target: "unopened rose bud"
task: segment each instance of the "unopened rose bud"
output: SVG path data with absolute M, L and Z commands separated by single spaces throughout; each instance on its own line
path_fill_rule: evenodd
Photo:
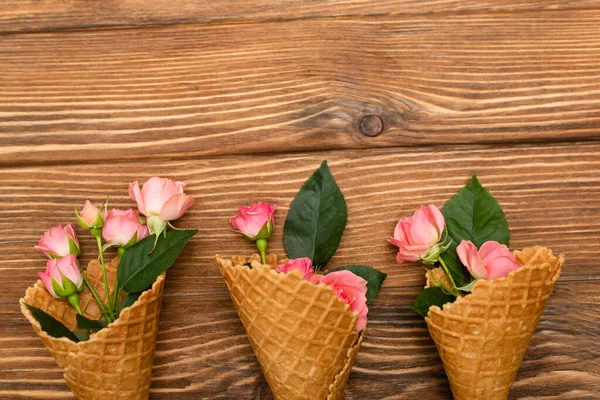
M 95 206 L 88 200 L 86 200 L 84 207 L 80 213 L 75 210 L 77 220 L 81 227 L 85 229 L 98 228 L 102 227 L 106 218 L 107 214 L 105 207 L 101 207 L 99 208 Z

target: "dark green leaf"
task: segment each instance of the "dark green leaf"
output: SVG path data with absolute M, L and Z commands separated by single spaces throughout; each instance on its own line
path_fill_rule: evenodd
M 328 167 L 325 160 L 315 172 L 304 184 L 291 204 L 284 227 L 285 246 L 290 259 L 309 257 L 312 261 L 317 271 L 327 264 L 339 246 L 347 221 L 347 208 L 345 200 Z
M 452 243 L 449 249 L 442 256 L 452 274 L 457 286 L 462 286 L 468 284 L 470 280 L 470 275 L 459 259 L 456 253 L 456 248 L 462 240 L 470 240 L 475 246 L 480 247 L 484 242 L 492 240 L 504 244 L 509 245 L 509 230 L 506 218 L 499 204 L 492 196 L 479 182 L 474 174 L 469 183 L 447 202 L 442 211 Z
M 370 304 L 372 300 L 376 297 L 384 281 L 387 276 L 388 275 L 369 266 L 357 265 L 352 265 L 339 268 L 326 272 L 327 275 L 332 272 L 344 270 L 348 270 L 366 280 L 367 282 L 367 288 L 368 290 L 366 295 L 367 299 L 367 304 Z
M 430 306 L 434 305 L 443 308 L 444 304 L 453 302 L 457 299 L 454 296 L 444 293 L 442 289 L 438 287 L 432 287 L 424 290 L 420 294 L 412 308 L 415 311 L 421 315 L 421 316 L 426 317 L 428 313 Z
M 80 342 L 89 340 L 89 336 L 87 333 L 75 331 L 75 332 L 72 333 L 77 337 Z
M 128 293 L 121 303 L 120 307 L 119 312 L 128 307 L 132 306 L 137 300 L 142 293 L 143 292 L 138 292 L 134 293 Z
M 129 293 L 133 293 L 142 291 L 151 285 L 157 278 L 161 274 L 171 266 L 182 251 L 187 243 L 198 231 L 196 230 L 171 230 L 167 232 L 166 237 L 160 236 L 153 251 L 155 240 L 155 235 L 150 236 L 141 241 L 127 250 L 121 260 L 119 264 L 117 275 L 119 284 L 123 290 Z
M 81 315 L 77 314 L 76 317 L 77 325 L 78 329 L 83 330 L 87 330 L 95 332 L 107 327 L 109 325 L 105 321 L 97 320 L 91 320 Z
M 41 327 L 46 333 L 52 337 L 58 338 L 65 337 L 77 343 L 79 340 L 67 327 L 57 320 L 42 310 L 36 307 L 26 304 L 25 305 L 30 311 L 34 317 L 40 324 Z

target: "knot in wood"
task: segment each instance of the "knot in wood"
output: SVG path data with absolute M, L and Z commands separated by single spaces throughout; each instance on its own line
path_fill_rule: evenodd
M 374 137 L 382 133 L 384 129 L 383 121 L 379 116 L 375 115 L 367 115 L 362 118 L 360 122 L 360 129 L 363 134 L 370 137 Z

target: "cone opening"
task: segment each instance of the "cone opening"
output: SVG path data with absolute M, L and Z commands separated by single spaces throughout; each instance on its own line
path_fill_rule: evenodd
M 481 279 L 477 280 L 471 292 L 464 296 L 457 298 L 455 302 L 444 304 L 442 308 L 432 305 L 429 309 L 427 318 L 430 318 L 430 313 L 435 312 L 443 314 L 447 307 L 453 308 L 452 304 L 461 304 L 462 302 L 469 301 L 474 296 L 478 297 L 479 293 L 485 292 L 487 289 L 519 281 L 520 276 L 528 275 L 548 268 L 552 283 L 558 279 L 564 262 L 564 255 L 554 256 L 551 249 L 539 246 L 535 246 L 530 248 L 525 248 L 520 251 L 514 251 L 517 261 L 521 263 L 521 267 L 512 271 L 505 277 L 492 280 Z M 536 258 L 533 263 L 529 260 Z M 519 258 L 524 260 L 520 262 Z
M 162 285 L 165 278 L 165 273 L 162 273 L 155 281 L 150 288 L 144 291 L 132 305 L 122 310 L 118 319 L 112 322 L 106 327 L 98 331 L 91 334 L 89 340 L 85 341 L 75 342 L 65 337 L 55 338 L 43 330 L 39 322 L 32 314 L 25 304 L 36 305 L 31 303 L 35 302 L 36 293 L 44 293 L 41 302 L 48 307 L 50 302 L 60 302 L 57 308 L 62 310 L 72 307 L 64 300 L 60 299 L 56 299 L 50 295 L 40 279 L 38 279 L 35 284 L 27 289 L 24 297 L 19 300 L 22 313 L 34 327 L 41 338 L 49 340 L 54 343 L 60 343 L 67 345 L 79 346 L 93 341 L 99 334 L 108 335 L 115 327 L 119 325 L 121 320 L 128 318 L 129 314 L 143 303 L 147 302 L 149 297 L 159 290 L 160 285 Z M 73 326 L 74 322 L 65 320 L 65 315 L 61 316 L 57 315 L 47 308 L 42 307 L 38 307 L 64 324 Z M 113 272 L 107 270 L 107 273 L 113 274 Z

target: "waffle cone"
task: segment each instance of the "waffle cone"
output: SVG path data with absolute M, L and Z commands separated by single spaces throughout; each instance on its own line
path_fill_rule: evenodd
M 532 336 L 537 326 L 556 281 L 559 277 L 565 256 L 553 256 L 551 250 L 537 246 L 514 252 L 515 256 L 522 267 L 510 273 L 508 277 L 494 280 L 478 280 L 474 286 L 471 294 L 457 299 L 454 303 L 445 304 L 442 311 L 437 305 L 430 307 L 426 320 L 428 327 L 442 360 L 455 399 L 459 400 L 488 399 L 486 400 L 507 399 L 508 395 Z
M 296 270 L 283 275 L 273 270 L 278 263 L 277 257 L 270 254 L 266 264 L 262 264 L 257 254 L 250 258 L 251 269 L 246 264 L 244 257 L 235 257 L 231 260 L 217 257 L 217 262 L 230 292 L 231 297 L 268 384 L 276 400 L 333 400 L 342 399 L 346 383 L 362 341 L 363 334 L 358 334 L 356 329 L 358 314 L 350 311 L 349 306 L 340 301 L 331 289 L 324 284 L 315 285 L 304 280 Z
M 40 325 L 24 304 L 29 304 L 41 309 L 61 322 L 71 330 L 76 330 L 76 311 L 66 301 L 53 298 L 47 291 L 40 280 L 33 286 L 27 289 L 25 296 L 20 300 L 21 310 L 59 365 L 64 371 L 64 378 L 78 400 L 116 399 L 120 400 L 147 399 L 149 395 L 154 348 L 156 340 L 158 320 L 164 284 L 164 274 L 157 278 L 151 289 L 145 291 L 133 305 L 123 310 L 119 318 L 100 331 L 92 335 L 88 341 L 76 343 L 66 338 L 53 338 L 41 329 Z M 105 302 L 105 294 L 100 265 L 93 260 L 86 269 L 86 275 L 101 299 Z M 85 316 L 91 319 L 101 319 L 101 312 L 88 289 L 80 295 L 80 303 Z M 113 288 L 119 259 L 115 259 L 106 265 L 109 287 Z

